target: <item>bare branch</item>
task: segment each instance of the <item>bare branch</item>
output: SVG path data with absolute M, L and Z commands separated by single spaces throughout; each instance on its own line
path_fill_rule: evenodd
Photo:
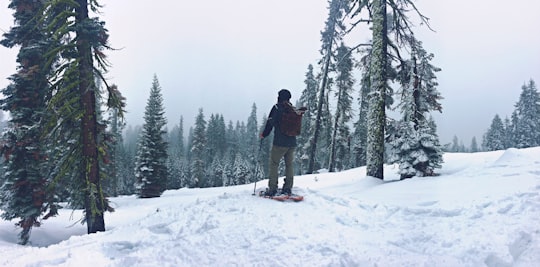
M 359 44 L 349 50 L 351 51 L 352 53 L 352 51 L 364 46 L 372 46 L 372 44 Z
M 398 47 L 390 40 L 388 40 L 388 45 L 393 49 L 396 54 L 395 56 L 389 53 L 387 54 L 391 57 L 398 61 L 403 62 L 403 58 L 402 58 Z
M 372 44 L 358 44 L 358 45 L 352 48 L 350 48 L 348 52 L 344 55 L 342 56 L 344 57 L 339 58 L 335 64 L 335 65 L 339 65 L 344 58 L 345 58 L 355 50 L 359 48 L 359 47 L 366 46 L 372 46 Z
M 426 25 L 431 31 L 435 32 L 431 27 L 429 23 L 429 18 L 425 16 L 421 13 L 413 2 L 409 0 L 406 1 L 413 7 L 413 8 L 419 16 L 421 18 L 422 22 L 426 24 Z

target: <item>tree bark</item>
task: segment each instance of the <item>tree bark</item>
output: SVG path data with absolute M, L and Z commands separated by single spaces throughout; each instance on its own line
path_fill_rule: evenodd
M 98 134 L 96 100 L 96 87 L 94 81 L 93 69 L 92 50 L 90 43 L 90 37 L 85 30 L 85 24 L 89 22 L 88 11 L 88 4 L 87 0 L 76 0 L 79 5 L 76 9 L 76 21 L 79 26 L 76 31 L 77 37 L 77 47 L 79 59 L 79 91 L 81 96 L 80 100 L 83 111 L 81 135 L 82 149 L 82 163 L 83 169 L 80 177 L 85 185 L 85 213 L 88 233 L 95 233 L 101 231 L 105 231 L 103 194 L 101 187 L 99 173 Z
M 367 176 L 375 177 L 380 179 L 384 178 L 383 168 L 384 164 L 384 139 L 386 118 L 385 111 L 385 100 L 387 84 L 387 45 L 388 47 L 387 34 L 386 0 L 373 0 L 373 43 L 371 63 L 371 72 L 370 76 L 372 88 L 370 95 L 368 118 L 367 155 Z
M 339 122 L 340 118 L 341 112 L 339 105 L 337 106 L 333 129 L 332 130 L 332 137 L 331 141 L 330 150 L 329 164 L 328 166 L 329 172 L 334 172 L 335 168 L 336 148 L 336 142 L 338 131 Z M 338 98 L 337 103 L 341 102 L 342 95 L 343 93 L 341 88 L 340 87 L 338 94 Z

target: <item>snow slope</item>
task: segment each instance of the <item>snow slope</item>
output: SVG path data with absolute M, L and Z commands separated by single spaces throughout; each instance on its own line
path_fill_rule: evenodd
M 41 227 L 33 229 L 30 246 L 16 245 L 18 229 L 13 226 L 13 222 L 0 221 L 0 266 L 312 266 L 540 266 L 540 148 L 531 148 L 471 154 L 445 154 L 441 176 L 394 181 L 398 178 L 396 166 L 386 166 L 385 173 L 389 180 L 385 182 L 365 176 L 365 167 L 342 172 L 300 176 L 295 178 L 295 191 L 305 195 L 305 201 L 297 203 L 283 203 L 252 196 L 254 184 L 234 187 L 167 191 L 162 197 L 154 199 L 138 199 L 132 195 L 110 199 L 117 211 L 106 215 L 107 232 L 85 235 L 86 227 L 76 221 L 82 217 L 81 211 L 62 210 L 60 216 L 45 221 Z M 256 185 L 262 189 L 266 184 L 265 180 Z

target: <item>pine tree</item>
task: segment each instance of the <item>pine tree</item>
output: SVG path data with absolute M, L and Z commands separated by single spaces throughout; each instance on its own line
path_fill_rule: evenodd
M 184 158 L 185 156 L 185 150 L 184 131 L 183 118 L 181 115 L 180 120 L 178 127 L 179 127 L 178 132 L 177 149 L 179 159 L 180 158 Z
M 233 182 L 234 180 L 233 185 L 239 185 L 246 184 L 251 181 L 250 180 L 251 173 L 247 162 L 245 158 L 240 155 L 242 154 L 237 154 L 237 155 L 234 161 L 233 176 L 234 174 Z
M 507 117 L 506 117 L 504 121 L 504 127 L 505 131 L 504 136 L 504 145 L 506 148 L 515 147 L 515 143 L 513 139 L 514 134 L 512 133 L 514 132 L 511 120 Z
M 540 95 L 537 90 L 535 82 L 531 79 L 528 84 L 523 85 L 519 100 L 515 106 L 514 114 L 515 120 L 514 133 L 514 141 L 517 148 L 525 148 L 529 147 L 540 146 Z
M 404 63 L 400 74 L 403 91 L 402 92 L 402 100 L 400 104 L 403 116 L 402 120 L 397 123 L 397 131 L 393 133 L 392 147 L 395 152 L 392 162 L 400 164 L 400 173 L 402 179 L 417 176 L 429 176 L 434 175 L 434 168 L 438 168 L 442 162 L 442 150 L 439 144 L 438 137 L 433 129 L 435 127 L 433 122 L 429 122 L 427 116 L 431 110 L 441 111 L 442 107 L 438 101 L 442 98 L 436 89 L 437 84 L 435 74 L 439 69 L 430 64 L 433 54 L 428 54 L 422 47 L 421 42 L 411 39 L 412 43 L 412 59 Z
M 51 157 L 57 162 L 52 174 L 57 180 L 57 184 L 72 185 L 67 189 L 71 192 L 70 200 L 73 206 L 84 206 L 88 233 L 105 231 L 104 212 L 110 208 L 103 192 L 101 181 L 106 150 L 103 136 L 107 127 L 98 121 L 101 112 L 98 99 L 101 95 L 95 79 L 102 80 L 108 93 L 106 104 L 110 108 L 118 108 L 120 117 L 122 117 L 125 104 L 124 100 L 116 86 L 108 84 L 103 75 L 109 66 L 103 51 L 108 48 L 108 34 L 103 22 L 96 18 L 89 18 L 89 10 L 98 13 L 100 7 L 96 0 L 77 0 L 75 1 L 46 1 L 45 21 L 49 23 L 47 31 L 52 33 L 53 40 L 61 45 L 45 53 L 51 62 L 59 60 L 51 81 L 52 91 L 49 95 L 48 110 L 49 115 L 47 133 L 50 138 L 50 142 L 56 146 L 55 152 Z
M 206 150 L 207 150 L 206 154 L 207 156 L 204 160 L 205 163 L 209 165 L 216 159 L 219 159 L 223 157 L 220 150 L 220 147 L 223 142 L 224 135 L 220 135 L 219 128 L 220 127 L 219 122 L 219 115 L 215 114 L 211 114 L 209 119 L 207 129 L 206 127 L 207 145 Z
M 181 117 L 179 121 L 179 124 L 175 125 L 174 125 L 173 129 L 169 132 L 169 136 L 168 140 L 169 146 L 169 157 L 172 158 L 180 159 L 185 157 L 185 146 L 184 141 L 183 118 Z
M 136 192 L 135 188 L 136 180 L 133 173 L 135 158 L 129 155 L 126 148 L 125 142 L 117 144 L 117 149 L 116 151 L 117 155 L 116 159 L 118 180 L 118 195 L 130 195 Z
M 233 159 L 240 150 L 240 137 L 236 130 L 232 121 L 229 121 L 228 125 L 227 126 L 226 135 L 227 153 L 229 158 Z
M 257 160 L 258 163 L 260 167 L 261 165 L 261 172 L 262 172 L 260 179 L 257 180 L 259 180 L 266 176 L 268 173 L 269 164 L 266 164 L 269 162 L 270 156 L 270 150 L 273 138 L 273 132 L 271 132 L 270 136 L 267 138 L 262 139 L 259 144 L 259 153 Z M 266 119 L 268 116 L 264 113 L 261 120 L 263 122 L 260 127 L 259 129 L 259 133 L 262 133 L 264 131 Z
M 210 173 L 208 184 L 210 186 L 217 186 L 217 184 L 222 184 L 222 171 L 218 170 L 218 177 L 214 177 L 214 173 L 217 173 L 211 170 L 215 168 L 223 169 L 221 162 L 225 154 L 226 146 L 226 136 L 225 138 L 226 127 L 224 122 L 223 115 L 213 114 L 210 117 L 206 131 L 206 138 L 207 142 L 206 151 L 207 158 L 204 160 L 205 166 L 210 166 L 209 175 Z M 218 178 L 220 181 L 216 182 Z
M 231 179 L 233 175 L 232 172 L 232 168 L 234 159 L 229 158 L 231 157 L 226 156 L 224 159 L 223 165 L 224 165 L 223 169 L 222 180 L 222 185 L 225 186 L 230 186 L 231 184 Z M 227 151 L 227 154 L 231 152 Z
M 181 115 L 180 119 L 179 124 L 174 126 L 172 130 L 169 135 L 169 139 L 168 166 L 169 174 L 167 180 L 167 189 L 177 189 L 181 188 L 183 184 L 182 179 L 183 168 L 186 163 L 185 154 L 184 134 L 183 125 L 183 118 Z
M 138 125 L 134 127 L 129 124 L 125 131 L 125 136 L 124 140 L 123 147 L 122 168 L 121 195 L 130 195 L 136 193 L 136 185 L 137 181 L 134 175 L 135 166 L 137 154 L 139 136 L 140 138 L 142 131 L 142 126 Z
M 52 67 L 44 56 L 47 51 L 52 48 L 54 43 L 45 33 L 43 22 L 40 20 L 44 6 L 41 1 L 11 1 L 9 8 L 14 9 L 15 26 L 8 32 L 4 34 L 4 39 L 0 43 L 7 48 L 21 46 L 16 60 L 19 64 L 16 73 L 9 78 L 11 84 L 1 91 L 4 97 L 0 102 L 1 108 L 11 114 L 8 129 L 4 133 L 2 151 L 6 160 L 4 164 L 6 170 L 3 181 L 0 185 L 0 201 L 3 212 L 1 216 L 7 220 L 19 219 L 16 225 L 22 228 L 19 237 L 19 244 L 27 244 L 30 236 L 30 232 L 33 226 L 39 226 L 41 219 L 56 215 L 57 208 L 51 193 L 47 188 L 50 182 L 47 176 L 45 167 L 46 153 L 43 139 L 41 134 L 44 128 L 46 104 L 45 98 L 49 90 L 48 79 L 51 73 Z M 42 217 L 45 212 L 49 213 Z
M 192 180 L 193 186 L 200 188 L 204 187 L 205 181 L 205 158 L 207 149 L 206 128 L 206 122 L 204 118 L 203 109 L 201 108 L 196 118 L 195 127 L 193 131 L 193 137 L 191 149 L 192 154 L 191 167 Z
M 318 86 L 313 71 L 313 67 L 310 63 L 308 66 L 308 70 L 305 75 L 305 87 L 298 102 L 297 106 L 307 107 L 309 109 L 303 114 L 302 126 L 301 130 L 302 134 L 297 137 L 297 153 L 301 157 L 297 157 L 297 161 L 295 165 L 295 170 L 297 170 L 299 174 L 306 173 L 309 162 L 308 152 L 310 146 L 309 141 L 311 138 L 312 129 L 315 119 L 315 109 L 317 101 L 317 96 Z
M 248 163 L 248 168 L 249 174 L 246 183 L 254 182 L 262 179 L 262 174 L 258 173 L 261 169 L 259 162 L 259 158 L 261 155 L 262 144 L 259 135 L 260 131 L 257 118 L 257 107 L 255 103 L 252 106 L 251 112 L 247 122 L 247 134 L 246 138 L 248 145 L 247 159 L 249 164 Z
M 236 135 L 238 139 L 238 148 L 237 153 L 242 155 L 243 156 L 247 155 L 248 147 L 247 143 L 243 140 L 247 140 L 247 128 L 245 123 L 240 121 L 237 121 L 235 128 Z
M 360 19 L 352 25 L 357 25 L 361 22 L 366 22 L 371 23 L 372 36 L 372 40 L 369 63 L 370 63 L 370 85 L 371 89 L 368 96 L 369 105 L 367 123 L 368 132 L 367 135 L 366 164 L 367 162 L 366 175 L 382 179 L 384 178 L 383 167 L 384 162 L 385 146 L 386 108 L 392 104 L 391 89 L 388 84 L 388 80 L 394 76 L 395 72 L 392 67 L 392 61 L 397 60 L 399 64 L 404 61 L 401 57 L 400 49 L 411 44 L 409 40 L 413 37 L 412 24 L 408 18 L 406 13 L 411 9 L 417 12 L 422 22 L 427 24 L 427 18 L 420 14 L 411 0 L 372 0 L 368 1 L 360 0 L 355 1 L 355 9 L 352 16 L 362 15 L 367 8 L 369 19 Z M 390 13 L 387 12 L 387 5 L 390 9 Z
M 323 128 L 327 129 L 330 127 L 322 127 L 322 120 L 325 118 L 329 118 L 328 108 L 327 90 L 331 82 L 330 76 L 330 72 L 333 67 L 332 61 L 336 50 L 337 42 L 343 38 L 345 27 L 342 21 L 344 15 L 348 10 L 348 1 L 342 0 L 329 0 L 329 13 L 328 18 L 325 24 L 325 28 L 323 32 L 321 32 L 322 38 L 322 44 L 321 53 L 323 57 L 320 63 L 321 65 L 321 86 L 319 87 L 317 107 L 315 111 L 315 118 L 308 153 L 309 160 L 307 173 L 313 173 L 315 168 L 317 147 L 319 140 L 319 136 Z
M 257 108 L 255 103 L 253 103 L 250 115 L 248 118 L 246 128 L 246 136 L 244 140 L 247 144 L 247 157 L 248 161 L 254 166 L 256 159 L 259 147 L 259 128 L 257 120 Z
M 104 190 L 108 196 L 118 196 L 123 185 L 122 180 L 123 178 L 121 173 L 125 168 L 123 158 L 125 155 L 123 144 L 122 132 L 125 126 L 124 122 L 119 119 L 117 110 L 113 108 L 110 112 L 110 117 L 109 121 L 110 127 L 108 137 L 109 141 L 108 152 L 107 154 L 109 163 L 106 169 L 107 175 L 104 181 Z
M 452 152 L 462 152 L 460 148 L 459 141 L 458 137 L 455 134 L 452 140 L 452 144 L 449 151 Z
M 223 176 L 225 172 L 225 167 L 223 164 L 222 160 L 218 158 L 217 158 L 213 160 L 208 169 L 208 176 L 206 176 L 210 179 L 208 181 L 208 186 L 213 187 L 219 187 L 223 186 Z
M 368 97 L 370 90 L 369 61 L 370 57 L 369 54 L 361 58 L 361 66 L 363 66 L 362 70 L 361 85 L 359 101 L 359 114 L 358 119 L 354 125 L 354 134 L 352 140 L 352 152 L 351 167 L 357 167 L 366 165 L 366 158 L 367 136 L 368 128 L 367 130 L 368 103 Z
M 191 167 L 188 161 L 187 160 L 183 160 L 180 162 L 180 166 L 179 168 L 180 172 L 175 175 L 178 175 L 180 182 L 180 187 L 185 187 L 189 188 L 194 186 L 191 183 Z
M 212 115 L 208 123 L 207 132 L 207 146 L 208 151 L 214 151 L 211 153 L 215 153 L 214 158 L 222 159 L 224 156 L 227 148 L 226 133 L 226 127 L 223 115 L 219 114 L 214 114 L 216 115 Z
M 143 130 L 139 141 L 138 152 L 136 163 L 135 175 L 137 180 L 138 197 L 145 198 L 159 197 L 166 188 L 167 180 L 167 152 L 168 144 L 164 139 L 166 132 L 164 128 L 167 122 L 164 116 L 163 99 L 161 93 L 161 88 L 157 77 L 155 74 L 145 110 Z
M 505 131 L 503 123 L 501 119 L 497 113 L 493 119 L 490 127 L 484 136 L 483 146 L 486 151 L 492 151 L 505 149 L 504 141 Z
M 437 175 L 434 171 L 435 169 L 439 169 L 442 167 L 443 159 L 443 147 L 440 142 L 437 132 L 437 127 L 434 119 L 430 116 L 427 122 L 427 126 L 421 128 L 420 135 L 421 137 L 420 142 L 424 148 L 424 150 L 427 155 L 428 159 L 424 166 L 419 168 L 421 171 L 421 175 L 430 176 Z
M 480 151 L 479 150 L 478 144 L 476 138 L 477 137 L 473 137 L 471 141 L 471 153 L 475 153 Z
M 335 112 L 334 123 L 332 129 L 332 133 L 329 162 L 328 168 L 330 172 L 334 171 L 336 167 L 342 171 L 348 164 L 349 146 L 350 130 L 348 124 L 352 117 L 352 94 L 354 82 L 352 75 L 353 67 L 354 63 L 349 48 L 342 43 L 337 52 L 337 63 L 336 92 L 337 104 Z

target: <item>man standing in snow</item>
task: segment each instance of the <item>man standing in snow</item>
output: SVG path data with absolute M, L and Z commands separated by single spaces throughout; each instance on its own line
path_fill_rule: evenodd
M 271 197 L 277 195 L 278 181 L 278 169 L 281 158 L 284 158 L 285 162 L 285 172 L 286 176 L 281 193 L 284 194 L 291 195 L 291 191 L 293 184 L 294 169 L 293 165 L 294 155 L 296 145 L 296 137 L 284 134 L 280 129 L 281 118 L 284 111 L 288 108 L 294 108 L 290 102 L 291 94 L 287 89 L 283 89 L 278 92 L 278 103 L 272 107 L 264 129 L 260 136 L 262 138 L 267 137 L 273 129 L 275 129 L 274 134 L 273 143 L 270 156 L 269 165 L 269 179 L 268 188 L 264 195 Z

